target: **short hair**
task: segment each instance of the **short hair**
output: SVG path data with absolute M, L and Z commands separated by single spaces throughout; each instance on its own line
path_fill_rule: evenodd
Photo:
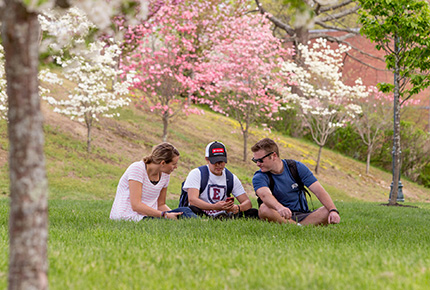
M 159 144 L 154 147 L 151 153 L 151 155 L 144 157 L 143 160 L 145 164 L 151 164 L 149 163 L 160 164 L 164 160 L 166 164 L 172 162 L 173 158 L 180 155 L 179 151 L 171 144 L 167 142 L 164 142 Z
M 263 150 L 267 152 L 265 153 L 275 152 L 279 158 L 279 149 L 277 144 L 272 139 L 268 138 L 264 138 L 259 141 L 254 145 L 251 147 L 251 151 L 254 152 L 258 152 L 256 151 Z

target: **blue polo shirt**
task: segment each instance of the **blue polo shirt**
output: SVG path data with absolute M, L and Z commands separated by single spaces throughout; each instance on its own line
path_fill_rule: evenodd
M 309 210 L 305 196 L 305 194 L 299 190 L 297 182 L 293 178 L 286 161 L 287 160 L 283 160 L 283 172 L 280 174 L 272 174 L 274 182 L 273 196 L 284 206 L 290 209 L 291 211 L 308 212 Z M 307 187 L 311 186 L 317 180 L 311 171 L 303 163 L 296 161 L 298 173 L 304 185 Z M 262 187 L 266 187 L 270 188 L 270 181 L 268 175 L 260 170 L 259 170 L 254 173 L 252 182 L 255 191 Z

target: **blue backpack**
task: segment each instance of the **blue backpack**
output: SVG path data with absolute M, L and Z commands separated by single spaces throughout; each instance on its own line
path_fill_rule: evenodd
M 199 193 L 200 194 L 204 191 L 207 186 L 209 177 L 209 170 L 207 165 L 204 165 L 197 168 L 200 170 L 201 177 Z M 233 175 L 226 167 L 225 170 L 226 176 L 227 190 L 227 194 L 228 198 L 230 196 L 233 189 L 233 179 L 234 181 Z M 179 201 L 179 207 L 189 207 L 188 194 L 183 188 L 185 181 L 184 181 L 181 186 L 181 193 Z

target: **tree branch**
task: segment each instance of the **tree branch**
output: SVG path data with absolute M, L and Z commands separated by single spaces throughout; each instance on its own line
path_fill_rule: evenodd
M 286 24 L 281 21 L 281 20 L 270 14 L 262 7 L 262 5 L 259 0 L 255 0 L 257 7 L 261 14 L 266 16 L 275 26 L 282 29 L 287 32 L 288 35 L 293 36 L 295 35 L 295 32 L 293 28 Z
M 323 13 L 328 11 L 333 10 L 346 6 L 356 1 L 352 0 L 347 0 L 342 2 L 331 6 L 323 7 L 319 9 L 319 12 Z
M 324 17 L 318 18 L 318 15 L 317 17 L 318 21 L 323 22 L 331 21 L 342 18 L 346 16 L 354 13 L 359 10 L 359 7 L 357 6 L 352 8 L 351 8 L 335 14 L 330 14 Z

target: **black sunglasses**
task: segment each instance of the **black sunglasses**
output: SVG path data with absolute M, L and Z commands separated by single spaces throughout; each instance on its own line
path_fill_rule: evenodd
M 259 162 L 262 163 L 264 162 L 263 159 L 269 156 L 275 152 L 271 152 L 262 157 L 257 159 L 253 158 L 252 159 L 253 162 L 255 163 Z

